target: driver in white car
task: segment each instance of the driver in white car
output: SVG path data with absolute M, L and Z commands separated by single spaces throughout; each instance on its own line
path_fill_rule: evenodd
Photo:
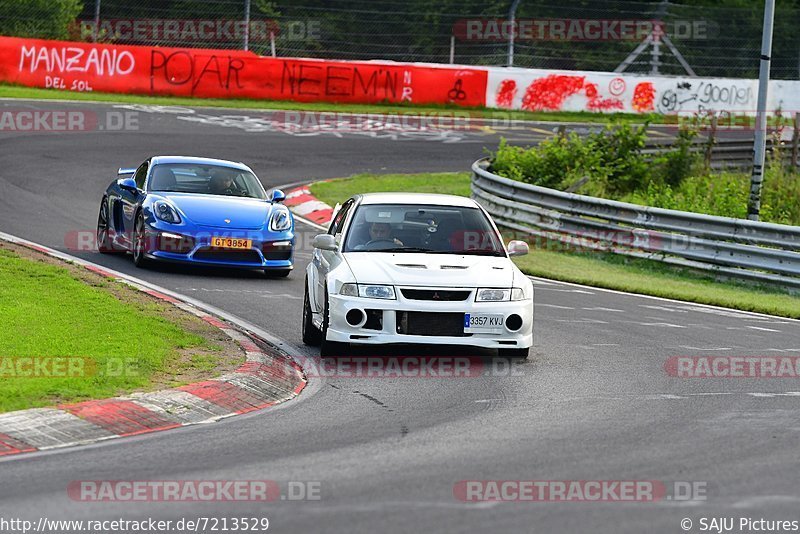
M 381 222 L 372 222 L 369 229 L 370 241 L 390 240 L 394 242 L 395 245 L 399 246 L 403 246 L 403 244 L 398 238 L 391 236 L 392 228 L 389 223 Z

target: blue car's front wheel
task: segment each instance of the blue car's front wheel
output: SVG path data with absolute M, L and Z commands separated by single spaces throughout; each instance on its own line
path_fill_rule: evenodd
M 108 201 L 107 197 L 104 197 L 101 203 L 99 211 L 96 232 L 97 248 L 100 253 L 111 254 L 120 252 L 115 249 L 110 236 L 110 219 L 108 207 Z
M 148 265 L 149 261 L 146 257 L 146 246 L 147 240 L 144 219 L 141 213 L 136 217 L 133 240 L 133 258 L 135 266 L 142 268 Z

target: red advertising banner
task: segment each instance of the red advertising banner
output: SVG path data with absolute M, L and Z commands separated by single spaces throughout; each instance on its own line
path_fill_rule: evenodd
M 403 102 L 422 104 L 454 104 L 466 106 L 485 106 L 487 71 L 482 69 L 440 67 L 431 65 L 382 62 L 357 62 L 263 57 L 243 51 L 107 45 L 0 37 L 0 81 L 34 87 L 81 91 L 201 97 L 360 103 Z

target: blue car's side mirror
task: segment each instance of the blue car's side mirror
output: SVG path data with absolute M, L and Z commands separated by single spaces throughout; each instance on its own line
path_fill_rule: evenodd
M 284 192 L 278 189 L 274 189 L 276 190 L 273 190 L 270 196 L 270 200 L 272 203 L 283 202 L 286 198 L 286 196 Z
M 136 193 L 138 189 L 134 179 L 130 178 L 121 178 L 117 180 L 118 186 L 123 189 Z

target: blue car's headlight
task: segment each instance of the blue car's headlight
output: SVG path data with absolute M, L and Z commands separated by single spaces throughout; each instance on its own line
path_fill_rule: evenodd
M 164 201 L 156 201 L 153 206 L 153 210 L 157 218 L 165 222 L 176 224 L 181 222 L 181 218 L 176 211 L 171 205 Z
M 274 211 L 270 219 L 269 230 L 279 232 L 288 230 L 291 228 L 292 224 L 291 218 L 288 210 L 284 209 L 280 209 L 275 211 Z

